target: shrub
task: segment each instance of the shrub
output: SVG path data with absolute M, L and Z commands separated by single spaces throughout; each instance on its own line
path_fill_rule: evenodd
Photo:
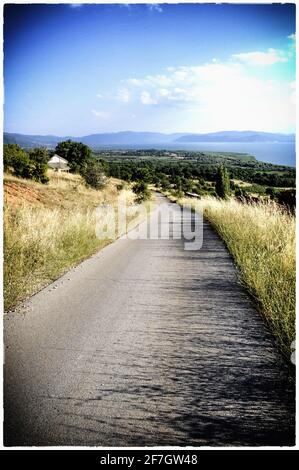
M 273 199 L 274 201 L 276 194 L 276 192 L 274 188 L 272 187 L 267 187 L 265 191 L 266 195 L 268 195 L 272 201 Z
M 132 190 L 136 195 L 136 202 L 139 203 L 149 199 L 151 194 L 147 184 L 143 181 L 137 181 L 133 186 Z
M 29 154 L 16 144 L 6 144 L 4 147 L 4 169 L 7 171 L 12 170 L 15 176 L 21 177 L 43 183 L 47 183 L 48 179 L 46 175 L 47 169 L 48 153 L 46 149 L 38 148 L 29 152 Z
M 229 197 L 230 193 L 230 182 L 229 175 L 227 169 L 223 166 L 221 165 L 218 169 L 216 177 L 216 184 L 215 188 L 217 196 L 222 199 L 226 199 Z
M 235 190 L 235 195 L 236 197 L 241 199 L 247 196 L 248 194 L 246 190 L 246 189 L 239 187 Z
M 166 175 L 162 175 L 161 179 L 160 180 L 160 186 L 163 191 L 167 191 L 170 187 L 170 183 L 169 180 Z
M 35 180 L 36 182 L 46 183 L 50 180 L 47 176 L 47 172 L 48 168 L 47 163 L 49 160 L 49 156 L 48 151 L 44 148 L 35 148 L 29 152 L 29 159 L 31 163 L 31 179 Z
M 94 159 L 91 159 L 91 160 L 87 162 L 83 170 L 81 170 L 81 173 L 86 183 L 87 184 L 92 187 L 96 189 L 101 189 L 105 186 L 106 182 L 106 178 L 103 172 L 103 170 L 101 164 Z
M 15 144 L 5 144 L 3 150 L 3 160 L 4 170 L 7 171 L 11 169 L 13 170 L 15 174 L 19 173 L 23 173 L 25 168 L 29 166 L 29 159 L 27 154 L 19 145 Z M 17 175 L 20 176 L 22 175 Z
M 29 152 L 29 156 L 30 160 L 35 161 L 33 162 L 46 164 L 49 160 L 49 154 L 46 148 L 35 148 Z
M 292 190 L 288 190 L 282 191 L 277 193 L 277 202 L 282 205 L 287 207 L 289 210 L 294 211 L 296 206 L 296 190 L 294 189 Z

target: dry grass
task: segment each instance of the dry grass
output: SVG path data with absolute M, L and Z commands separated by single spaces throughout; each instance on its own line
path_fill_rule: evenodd
M 4 287 L 5 309 L 11 309 L 25 298 L 57 278 L 63 273 L 104 246 L 111 241 L 97 238 L 95 228 L 101 221 L 95 210 L 100 204 L 106 203 L 116 207 L 120 193 L 117 188 L 118 180 L 109 180 L 105 188 L 99 191 L 86 187 L 79 175 L 62 175 L 58 177 L 50 173 L 50 185 L 43 185 L 27 180 L 23 180 L 10 176 L 4 177 L 5 195 L 4 222 Z M 134 195 L 129 188 L 121 191 L 129 204 L 133 203 Z M 127 223 L 138 222 L 137 214 L 132 213 Z
M 242 204 L 235 200 L 222 201 L 211 197 L 207 197 L 197 201 L 182 198 L 181 203 L 191 202 L 195 209 L 201 209 L 206 217 L 224 240 L 238 267 L 243 281 L 251 293 L 256 299 L 284 354 L 290 357 L 290 346 L 295 337 L 295 217 L 284 210 L 274 203 L 262 204 Z
M 110 178 L 103 190 L 99 191 L 86 186 L 81 176 L 73 174 L 59 174 L 49 169 L 48 174 L 50 179 L 49 184 L 45 185 L 40 184 L 33 181 L 15 177 L 11 175 L 4 175 L 4 193 L 5 203 L 19 206 L 25 203 L 42 206 L 55 209 L 59 208 L 68 210 L 88 210 L 96 207 L 100 204 L 113 202 L 117 197 L 119 193 L 117 187 L 119 180 Z M 134 194 L 128 189 L 123 189 L 130 204 L 134 199 Z

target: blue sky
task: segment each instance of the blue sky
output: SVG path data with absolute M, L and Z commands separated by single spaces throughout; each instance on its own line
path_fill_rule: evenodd
M 171 132 L 203 132 L 234 129 L 241 130 L 249 129 L 269 131 L 293 132 L 295 128 L 294 82 L 295 78 L 295 6 L 290 4 L 248 5 L 208 5 L 204 4 L 154 5 L 83 5 L 62 4 L 26 5 L 6 5 L 4 29 L 5 131 L 32 134 L 81 135 L 92 133 L 127 130 Z

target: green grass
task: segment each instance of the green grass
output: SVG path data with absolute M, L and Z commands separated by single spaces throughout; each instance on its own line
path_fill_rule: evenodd
M 242 204 L 233 199 L 226 201 L 222 201 L 209 196 L 198 201 L 187 199 L 180 200 L 181 203 L 191 202 L 195 209 L 203 211 L 205 217 L 212 225 L 223 239 L 232 255 L 239 270 L 242 281 L 256 300 L 260 309 L 271 329 L 283 354 L 289 359 L 291 352 L 291 344 L 295 337 L 295 244 L 295 217 L 271 202 L 264 204 Z

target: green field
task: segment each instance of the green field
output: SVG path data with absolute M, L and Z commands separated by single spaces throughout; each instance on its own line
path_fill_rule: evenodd
M 155 184 L 168 180 L 170 186 L 175 184 L 175 176 L 195 182 L 199 180 L 214 181 L 220 165 L 224 165 L 228 170 L 231 180 L 239 180 L 255 186 L 252 192 L 265 193 L 267 187 L 276 188 L 295 188 L 295 169 L 291 167 L 260 162 L 254 157 L 248 154 L 221 152 L 211 152 L 169 151 L 149 149 L 150 150 L 129 150 L 125 151 L 108 150 L 96 152 L 94 155 L 106 165 L 107 170 L 111 176 L 117 177 L 129 181 L 144 179 L 145 173 L 147 182 Z M 190 183 L 190 192 L 192 183 Z

